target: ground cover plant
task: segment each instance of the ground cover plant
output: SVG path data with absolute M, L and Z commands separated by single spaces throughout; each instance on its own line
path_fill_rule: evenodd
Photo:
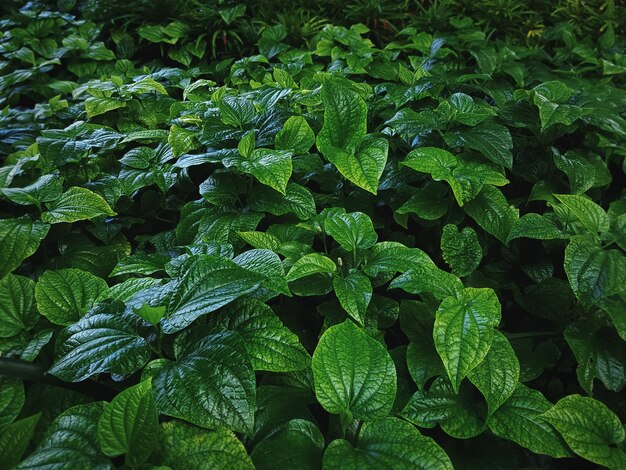
M 307 7 L 304 2 L 189 1 L 156 3 L 63 0 L 52 3 L 7 2 L 0 26 L 0 468 L 35 469 L 393 469 L 626 468 L 626 368 L 626 64 L 623 8 L 615 2 L 420 2 L 329 1 Z

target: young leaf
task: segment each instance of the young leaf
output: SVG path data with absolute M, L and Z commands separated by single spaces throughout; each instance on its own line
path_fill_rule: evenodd
M 58 175 L 52 174 L 50 175 L 44 175 L 31 184 L 22 188 L 2 188 L 0 191 L 4 196 L 14 203 L 22 205 L 40 205 L 45 202 L 49 202 L 55 200 L 61 195 L 63 188 L 63 179 Z
M 315 134 L 304 117 L 300 116 L 291 116 L 285 123 L 280 131 L 276 134 L 275 141 L 275 147 L 279 150 L 291 150 L 295 154 L 302 154 L 308 152 L 315 142 Z
M 519 383 L 511 395 L 487 420 L 488 427 L 498 436 L 512 441 L 534 453 L 548 455 L 556 458 L 572 456 L 563 440 L 553 427 L 548 424 L 541 418 L 541 414 L 553 406 L 539 391 L 529 388 Z
M 292 153 L 287 151 L 264 149 L 255 149 L 248 158 L 239 162 L 239 167 L 243 172 L 251 174 L 261 183 L 271 187 L 282 194 L 286 195 L 287 185 L 293 171 L 292 164 Z
M 338 275 L 333 277 L 333 288 L 342 307 L 359 325 L 364 326 L 365 315 L 372 296 L 372 287 L 369 278 L 357 270 L 352 270 L 344 277 Z
M 605 211 L 599 206 L 591 200 L 581 196 L 564 194 L 555 194 L 555 196 L 586 229 L 593 233 L 609 231 L 610 221 Z
M 323 468 L 328 469 L 339 468 L 349 470 L 392 468 L 400 470 L 411 470 L 415 469 L 426 470 L 452 470 L 453 466 L 444 450 L 430 437 L 423 436 L 410 424 L 395 417 L 389 417 L 378 421 L 364 423 L 360 430 L 355 447 L 349 442 L 343 439 L 338 439 L 331 442 L 324 453 Z
M 512 137 L 508 129 L 504 126 L 491 123 L 484 123 L 470 129 L 447 134 L 445 135 L 446 143 L 451 147 L 467 147 L 479 151 L 486 158 L 497 164 L 507 168 L 511 168 L 513 163 L 511 151 L 513 147 Z
M 88 220 L 100 216 L 112 216 L 116 214 L 105 200 L 99 195 L 85 188 L 79 187 L 71 187 L 57 199 L 46 204 L 48 211 L 42 213 L 41 220 L 46 223 L 54 224 L 63 222 L 68 223 L 84 220 Z
M 0 338 L 6 338 L 14 336 L 19 333 L 33 328 L 39 319 L 34 300 L 35 296 L 35 283 L 26 277 L 13 275 L 9 275 L 3 279 L 0 279 Z
M 317 253 L 310 253 L 300 258 L 291 268 L 287 274 L 286 281 L 291 282 L 304 277 L 319 273 L 333 273 L 336 269 L 335 263 L 329 258 Z
M 366 214 L 359 212 L 339 214 L 330 217 L 324 221 L 324 228 L 327 234 L 334 238 L 344 250 L 351 252 L 357 249 L 366 249 L 372 247 L 376 242 L 378 238 L 373 226 L 371 219 Z
M 510 206 L 506 198 L 495 186 L 487 185 L 481 191 L 476 198 L 467 203 L 464 207 L 466 213 L 476 221 L 479 226 L 505 244 L 510 232 L 514 224 L 519 217 L 518 210 Z
M 37 301 L 37 308 L 47 319 L 53 323 L 65 326 L 71 325 L 78 320 L 93 307 L 95 301 L 109 289 L 105 280 L 88 272 L 78 269 L 65 269 L 54 271 L 47 271 L 39 278 L 35 290 L 35 297 Z
M 330 413 L 351 416 L 362 419 L 380 419 L 389 414 L 396 396 L 396 370 L 391 358 L 383 345 L 366 334 L 349 319 L 340 324 L 333 326 L 326 330 L 320 339 L 313 355 L 312 364 L 316 396 L 321 405 Z
M 210 429 L 222 426 L 238 432 L 248 433 L 252 431 L 256 401 L 256 384 L 254 374 L 243 339 L 237 333 L 227 331 L 220 333 L 207 335 L 196 341 L 189 341 L 182 351 L 178 353 L 176 362 L 168 361 L 153 378 L 153 389 L 157 407 L 160 413 L 185 420 L 193 424 Z
M 626 454 L 619 447 L 625 439 L 625 431 L 619 419 L 606 405 L 594 399 L 577 395 L 569 395 L 541 415 L 542 419 L 554 426 L 574 453 L 594 463 L 616 469 L 626 467 Z
M 105 408 L 98 422 L 98 437 L 103 453 L 112 458 L 126 453 L 125 463 L 132 467 L 138 467 L 145 462 L 152 452 L 157 444 L 155 437 L 159 430 L 158 417 L 155 403 L 152 394 L 151 381 L 148 379 L 132 387 L 126 389 L 115 397 Z
M 436 348 L 443 362 L 455 392 L 458 392 L 461 381 L 476 367 L 483 361 L 491 346 L 495 332 L 494 328 L 499 324 L 501 316 L 501 307 L 495 292 L 490 289 L 467 288 L 457 295 L 446 298 L 441 304 L 437 312 L 433 333 Z

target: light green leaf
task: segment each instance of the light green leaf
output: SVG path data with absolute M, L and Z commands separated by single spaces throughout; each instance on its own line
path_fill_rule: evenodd
M 382 273 L 388 273 L 405 272 L 411 269 L 424 265 L 435 266 L 428 255 L 418 248 L 410 248 L 398 242 L 386 241 L 375 244 L 368 252 L 363 267 L 364 272 L 371 277 L 375 277 Z
M 85 100 L 84 104 L 88 119 L 90 119 L 96 116 L 101 115 L 113 110 L 121 108 L 126 107 L 127 103 L 121 99 L 102 97 L 90 97 Z
M 486 399 L 488 406 L 488 415 L 492 414 L 511 396 L 519 382 L 520 372 L 520 366 L 519 361 L 512 347 L 504 335 L 498 331 L 495 331 L 492 344 L 487 354 L 483 360 L 479 365 L 469 372 L 468 377 L 473 384 L 477 387 Z
M 149 331 L 146 324 L 136 315 L 121 312 L 113 306 L 102 304 L 102 310 L 95 309 L 61 332 L 57 340 L 56 360 L 48 372 L 65 381 L 79 382 L 99 373 L 108 373 L 122 375 L 128 375 L 143 367 L 149 360 L 151 351 L 149 344 L 142 334 L 147 336 Z
M 165 270 L 165 266 L 170 260 L 170 256 L 164 253 L 145 253 L 137 252 L 120 260 L 109 276 L 116 276 L 129 274 L 138 275 L 148 275 Z
M 61 195 L 63 188 L 63 178 L 57 174 L 43 175 L 30 185 L 20 188 L 2 188 L 0 191 L 4 196 L 14 203 L 22 205 L 40 205 L 41 203 L 53 201 Z
M 443 301 L 437 311 L 433 334 L 436 348 L 443 362 L 455 392 L 458 392 L 461 381 L 476 367 L 483 361 L 491 346 L 494 335 L 494 328 L 499 324 L 501 317 L 501 306 L 495 293 L 492 289 L 482 288 L 467 288 L 455 296 L 450 296 Z
M 0 279 L 0 338 L 4 338 L 11 337 L 23 331 L 33 328 L 39 319 L 34 300 L 35 288 L 35 283 L 31 280 L 25 277 L 14 275 L 9 275 L 3 279 Z
M 278 372 L 287 372 L 305 369 L 310 366 L 311 357 L 301 344 L 297 336 L 282 323 L 274 311 L 264 303 L 254 300 L 244 300 L 235 302 L 209 318 L 208 324 L 217 326 L 227 330 L 236 331 L 242 337 L 254 369 Z
M 68 409 L 58 416 L 47 430 L 42 440 L 34 451 L 15 467 L 16 470 L 35 470 L 70 468 L 77 470 L 109 470 L 114 468 L 107 458 L 101 454 L 98 443 L 97 428 L 98 420 L 104 408 L 103 401 L 75 406 Z
M 116 214 L 101 196 L 85 188 L 79 187 L 71 187 L 57 199 L 51 202 L 46 204 L 48 211 L 42 213 L 41 218 L 43 222 L 52 224 L 65 222 L 70 223 L 83 220 L 87 220 L 102 216 L 112 216 Z
M 278 251 L 282 243 L 277 237 L 271 234 L 266 232 L 254 231 L 249 231 L 247 232 L 237 232 L 237 236 L 238 235 L 248 244 L 254 248 L 261 249 L 266 249 L 274 251 Z
M 449 458 L 444 451 L 432 438 L 423 436 L 410 424 L 397 418 L 391 417 L 376 421 L 363 423 L 355 447 L 348 440 L 340 439 L 332 441 L 329 445 L 324 455 L 323 466 L 324 470 L 340 469 L 345 470 L 378 470 L 382 468 L 387 468 L 397 470 L 452 470 L 453 466 Z
M 529 388 L 522 384 L 518 384 L 511 396 L 488 418 L 487 425 L 497 436 L 510 440 L 534 453 L 548 455 L 556 458 L 569 457 L 571 453 L 560 436 L 553 427 L 548 424 L 540 417 L 542 413 L 550 409 L 552 405 L 539 391 Z
M 91 309 L 98 298 L 106 293 L 108 286 L 105 280 L 90 273 L 79 269 L 64 269 L 56 271 L 46 271 L 38 280 L 35 290 L 38 311 L 53 323 L 65 326 L 70 325 L 75 322 Z
M 246 159 L 251 157 L 255 149 L 256 144 L 255 137 L 255 133 L 254 129 L 245 134 L 241 139 L 237 147 L 239 153 Z
M 125 463 L 131 467 L 138 467 L 145 462 L 154 449 L 158 442 L 155 438 L 159 430 L 158 416 L 151 388 L 151 381 L 148 379 L 119 393 L 105 408 L 98 422 L 98 440 L 104 454 L 110 457 L 126 454 Z
M 293 419 L 274 430 L 271 434 L 256 445 L 251 453 L 251 457 L 257 470 L 289 470 L 293 469 L 304 470 L 315 470 L 321 467 L 322 455 L 325 445 L 324 438 L 317 426 L 310 421 L 302 419 Z
M 573 95 L 573 91 L 562 82 L 554 80 L 542 83 L 531 90 L 534 104 L 538 107 L 541 123 L 542 131 L 554 124 L 559 124 L 570 125 L 582 115 L 581 108 L 572 105 L 566 104 L 567 100 Z
M 577 236 L 572 238 L 565 251 L 564 267 L 571 286 L 578 299 L 585 304 L 592 304 L 617 293 L 626 292 L 626 258 L 619 250 L 605 250 L 599 246 L 594 238 L 585 236 Z
M 619 447 L 625 439 L 625 431 L 619 419 L 606 405 L 594 399 L 577 395 L 570 395 L 562 399 L 554 406 L 542 414 L 541 418 L 554 426 L 574 453 L 594 463 L 614 469 L 626 468 L 626 454 Z
M 555 194 L 555 196 L 563 205 L 575 219 L 579 221 L 586 229 L 593 233 L 602 232 L 607 232 L 610 227 L 610 221 L 608 216 L 604 210 L 598 205 L 586 197 L 576 195 L 562 194 Z
M 378 183 L 387 160 L 388 143 L 385 138 L 367 135 L 367 106 L 363 99 L 353 91 L 329 81 L 324 84 L 322 91 L 322 98 L 324 105 L 324 123 L 322 129 L 317 137 L 317 148 L 338 170 L 344 177 L 358 186 L 374 194 L 377 193 Z
M 296 261 L 287 274 L 286 281 L 291 282 L 304 277 L 319 273 L 333 273 L 336 269 L 336 265 L 331 259 L 323 255 L 316 253 L 312 253 L 305 255 Z
M 255 149 L 248 159 L 240 161 L 238 165 L 242 172 L 251 174 L 261 183 L 271 187 L 284 195 L 286 194 L 287 184 L 292 173 L 292 153 L 287 151 L 264 149 Z
M 45 237 L 49 231 L 50 225 L 42 223 L 38 221 L 33 222 L 28 216 L 10 219 L 0 219 L 0 280 L 21 265 L 24 260 L 36 252 L 41 242 Z
M 342 308 L 360 325 L 364 325 L 366 311 L 372 297 L 372 286 L 368 277 L 356 270 L 352 270 L 345 276 L 333 276 L 333 287 Z
M 266 249 L 253 249 L 244 252 L 233 259 L 235 263 L 249 271 L 259 274 L 265 278 L 261 284 L 266 287 L 276 292 L 291 296 L 287 282 L 285 279 L 285 272 L 282 262 L 277 254 L 270 250 Z
M 476 198 L 468 202 L 464 207 L 466 213 L 476 221 L 479 226 L 505 244 L 509 234 L 515 222 L 519 216 L 518 210 L 510 205 L 505 197 L 500 190 L 493 186 L 487 184 L 481 191 Z
M 419 263 L 411 265 L 409 269 L 390 283 L 389 288 L 400 288 L 407 292 L 414 294 L 420 294 L 426 292 L 430 293 L 436 298 L 441 300 L 451 295 L 454 295 L 463 290 L 463 284 L 457 276 L 440 269 L 428 258 Z
M 228 95 L 224 95 L 218 104 L 221 115 L 221 119 L 224 124 L 240 128 L 245 125 L 253 121 L 257 113 L 253 103 L 249 100 L 243 97 Z
M 181 272 L 176 291 L 169 300 L 166 317 L 162 322 L 163 331 L 167 333 L 175 333 L 185 328 L 202 315 L 209 313 L 255 290 L 264 279 L 264 276 L 241 267 L 234 262 L 226 258 L 206 255 L 198 255 L 188 260 Z
M 0 465 L 4 468 L 8 469 L 12 468 L 19 463 L 33 435 L 40 416 L 40 413 L 20 420 L 13 423 L 0 431 Z
M 402 164 L 416 171 L 424 173 L 429 173 L 435 181 L 448 180 L 452 170 L 457 164 L 457 159 L 454 155 L 447 151 L 439 148 L 431 147 L 422 147 L 413 150 L 408 154 Z
M 226 332 L 207 335 L 198 340 L 188 341 L 183 350 L 178 352 L 176 362 L 168 361 L 153 378 L 153 389 L 158 410 L 163 414 L 185 420 L 193 424 L 211 429 L 223 426 L 237 432 L 248 433 L 252 431 L 256 401 L 256 385 L 254 373 L 242 338 L 235 332 Z
M 325 232 L 332 237 L 339 243 L 344 250 L 351 252 L 357 249 L 366 249 L 372 247 L 376 242 L 378 237 L 375 231 L 371 220 L 368 215 L 360 212 L 337 214 L 325 220 L 324 225 Z
M 480 245 L 475 231 L 470 227 L 466 227 L 459 231 L 456 225 L 448 224 L 443 229 L 440 245 L 443 258 L 447 264 L 451 267 L 454 274 L 461 277 L 470 275 L 476 270 L 479 265 L 482 258 L 482 249 Z
M 328 413 L 345 415 L 368 420 L 383 418 L 388 415 L 395 399 L 397 387 L 395 366 L 385 347 L 380 343 L 366 334 L 350 320 L 334 326 L 326 330 L 320 339 L 313 355 L 312 365 L 316 397 Z
M 291 116 L 285 123 L 280 131 L 276 134 L 275 141 L 275 147 L 279 150 L 290 150 L 297 154 L 306 154 L 315 142 L 315 134 L 304 117 L 300 116 Z
M 197 137 L 198 133 L 196 131 L 184 128 L 174 124 L 171 127 L 168 136 L 168 142 L 172 150 L 174 156 L 178 157 L 194 149 L 198 146 Z
M 224 428 L 218 428 L 214 430 L 207 430 L 179 421 L 162 422 L 160 436 L 161 445 L 159 451 L 163 464 L 174 470 L 200 470 L 217 469 L 242 470 L 254 470 L 254 466 L 243 445 L 237 438 L 233 432 Z

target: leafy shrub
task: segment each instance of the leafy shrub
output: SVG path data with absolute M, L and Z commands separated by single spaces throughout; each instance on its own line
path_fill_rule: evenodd
M 314 10 L 299 11 L 312 22 L 295 37 L 289 33 L 296 23 L 272 24 L 242 8 L 230 21 L 217 9 L 229 37 L 258 37 L 253 54 L 237 56 L 226 48 L 212 61 L 211 32 L 199 33 L 184 17 L 187 1 L 174 6 L 176 15 L 144 24 L 137 30 L 111 27 L 122 15 L 92 23 L 73 16 L 77 7 L 68 2 L 63 13 L 42 10 L 34 3 L 6 18 L 2 35 L 0 213 L 0 462 L 7 468 L 438 468 L 555 468 L 593 464 L 615 469 L 626 468 L 623 389 L 626 378 L 626 243 L 624 41 L 619 24 L 606 23 L 599 35 L 586 34 L 572 22 L 544 25 L 537 38 L 502 29 L 494 37 L 487 6 L 497 3 L 503 15 L 527 12 L 503 2 L 479 3 L 484 15 L 459 16 L 444 2 L 424 5 L 418 20 L 386 3 L 380 11 L 394 20 L 381 34 L 372 24 L 329 24 Z M 373 2 L 352 3 L 349 21 L 373 19 Z M 442 11 L 438 35 L 420 30 Z M 133 47 L 147 40 L 143 56 Z

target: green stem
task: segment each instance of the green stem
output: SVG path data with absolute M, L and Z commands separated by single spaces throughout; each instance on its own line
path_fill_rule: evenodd
M 562 335 L 553 332 L 539 331 L 534 332 L 530 332 L 512 333 L 505 333 L 505 336 L 509 339 L 519 339 L 523 338 L 542 337 L 557 337 Z

